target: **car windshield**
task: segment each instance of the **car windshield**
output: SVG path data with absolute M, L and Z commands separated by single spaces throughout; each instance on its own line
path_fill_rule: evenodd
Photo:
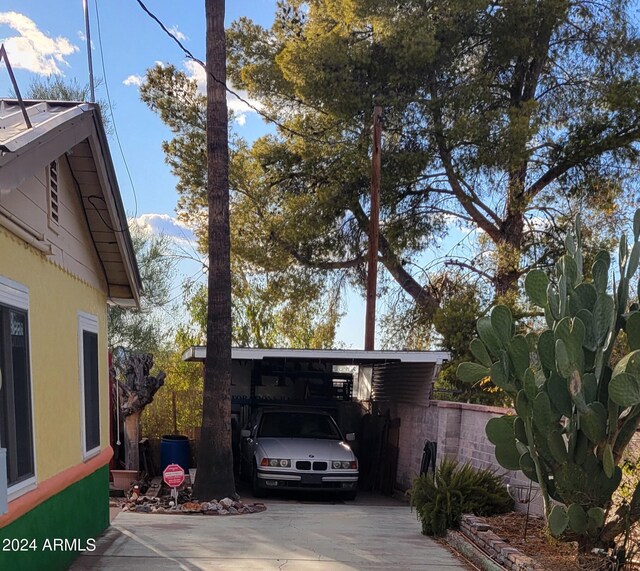
M 259 437 L 309 438 L 341 440 L 341 435 L 337 426 L 331 417 L 327 415 L 308 413 L 286 412 L 270 412 L 263 415 L 258 434 Z

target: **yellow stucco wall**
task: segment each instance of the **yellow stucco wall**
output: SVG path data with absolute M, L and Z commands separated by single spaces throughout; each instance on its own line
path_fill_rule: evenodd
M 0 227 L 0 276 L 10 279 L 29 288 L 29 323 L 31 374 L 34 400 L 33 405 L 35 440 L 36 473 L 39 483 L 84 460 L 81 434 L 82 420 L 78 333 L 78 310 L 98 317 L 98 336 L 100 367 L 100 395 L 101 449 L 109 445 L 108 430 L 108 365 L 106 323 L 106 295 L 85 283 L 52 263 L 44 256 L 7 231 Z

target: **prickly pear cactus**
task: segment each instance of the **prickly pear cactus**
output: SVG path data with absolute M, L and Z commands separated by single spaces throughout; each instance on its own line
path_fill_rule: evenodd
M 538 334 L 518 334 L 509 308 L 499 304 L 477 322 L 478 338 L 473 340 L 470 350 L 478 362 L 461 364 L 456 373 L 462 381 L 473 383 L 488 377 L 513 398 L 516 414 L 492 419 L 487 423 L 486 432 L 501 466 L 509 470 L 520 470 L 541 487 L 549 530 L 555 536 L 579 541 L 583 545 L 598 545 L 608 541 L 620 526 L 616 519 L 605 524 L 605 516 L 621 477 L 618 461 L 640 422 L 640 312 L 628 308 L 629 285 L 637 270 L 640 259 L 640 209 L 634 217 L 633 243 L 629 245 L 624 234 L 619 243 L 617 286 L 610 287 L 609 276 L 613 274 L 610 253 L 599 251 L 592 266 L 590 280 L 584 280 L 580 219 L 576 220 L 574 232 L 565 238 L 566 252 L 557 262 L 551 276 L 540 270 L 529 271 L 523 285 L 530 302 L 544 312 L 546 328 Z M 625 330 L 630 350 L 613 369 L 609 366 L 613 348 L 620 330 Z M 619 519 L 640 517 L 640 490 L 636 490 L 635 501 Z

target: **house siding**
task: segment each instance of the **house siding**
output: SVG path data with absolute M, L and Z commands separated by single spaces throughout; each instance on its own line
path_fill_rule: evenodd
M 94 541 L 109 524 L 109 512 L 99 506 L 108 506 L 108 467 L 104 466 L 96 471 L 43 502 L 19 519 L 0 530 L 0 539 L 15 540 L 29 539 L 28 544 L 35 548 L 25 551 L 0 551 L 0 569 L 15 571 L 59 571 L 66 570 L 81 550 L 91 552 L 95 545 Z M 76 549 L 53 549 L 54 539 L 68 539 Z
M 58 537 L 56 517 L 40 518 L 32 514 L 49 513 L 44 507 L 48 500 L 16 519 L 16 506 L 31 494 L 40 496 L 51 480 L 66 470 L 84 465 L 82 439 L 82 410 L 79 363 L 78 311 L 96 316 L 98 323 L 99 348 L 100 450 L 109 448 L 109 421 L 108 406 L 109 398 L 106 311 L 107 294 L 97 289 L 49 257 L 29 246 L 8 231 L 0 227 L 0 275 L 28 288 L 29 306 L 29 347 L 33 403 L 32 407 L 35 450 L 36 482 L 35 488 L 18 497 L 9 497 L 9 512 L 0 518 L 0 539 L 17 529 L 27 537 L 41 537 L 48 531 L 50 537 Z M 97 522 L 108 520 L 108 501 L 91 501 Z M 79 517 L 74 525 L 77 533 L 81 533 L 85 523 Z M 64 486 L 58 486 L 52 498 L 56 497 L 64 491 Z M 104 490 L 108 490 L 108 478 L 103 482 Z M 103 454 L 105 464 L 111 454 Z M 49 506 L 58 506 L 56 501 Z
M 101 442 L 104 447 L 108 442 L 108 367 L 106 319 L 106 295 L 53 263 L 0 228 L 0 275 L 29 288 L 29 308 L 31 379 L 33 389 L 33 407 L 36 453 L 36 467 L 38 480 L 44 480 L 73 465 L 82 461 L 80 388 L 78 342 L 78 310 L 98 317 L 100 371 L 99 378 L 101 409 Z
M 82 205 L 66 160 L 63 154 L 58 160 L 58 183 L 59 225 L 51 224 L 49 217 L 49 195 L 47 167 L 25 180 L 19 187 L 8 192 L 0 192 L 0 207 L 8 211 L 16 218 L 44 237 L 44 241 L 51 245 L 52 256 L 48 256 L 49 260 L 93 287 L 100 290 L 106 289 L 104 276 L 101 269 L 84 216 Z

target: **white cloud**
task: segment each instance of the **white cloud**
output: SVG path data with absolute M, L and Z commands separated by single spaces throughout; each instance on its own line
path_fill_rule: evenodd
M 123 84 L 127 86 L 141 86 L 143 82 L 143 77 L 138 75 L 133 75 L 133 74 L 128 76 L 124 81 L 123 79 Z
M 235 121 L 238 125 L 243 126 L 246 124 L 246 120 L 247 120 L 246 114 L 242 113 L 244 114 L 239 114 L 236 116 L 235 117 Z
M 248 113 L 254 113 L 257 111 L 253 108 L 261 109 L 260 103 L 250 98 L 246 91 L 242 90 L 238 90 L 228 83 L 227 86 L 239 95 L 244 101 L 239 99 L 231 93 L 227 92 L 227 102 L 228 108 L 238 116 L 236 120 L 240 125 L 245 125 L 246 117 L 243 119 L 239 118 Z M 183 63 L 188 77 L 196 81 L 198 86 L 198 90 L 204 95 L 206 92 L 206 73 L 202 66 L 198 63 L 192 60 L 188 60 Z
M 167 236 L 190 240 L 194 239 L 193 233 L 186 224 L 168 214 L 150 213 L 146 213 L 129 220 L 130 224 L 136 225 L 144 231 L 150 234 L 163 234 Z
M 6 25 L 18 34 L 11 36 L 0 36 L 0 43 L 4 44 L 12 66 L 16 68 L 24 69 L 42 75 L 61 74 L 60 65 L 69 65 L 65 58 L 80 49 L 66 38 L 62 37 L 53 38 L 40 31 L 35 23 L 25 15 L 15 12 L 0 12 L 0 25 Z
M 205 71 L 202 66 L 198 63 L 192 60 L 188 60 L 183 63 L 187 73 L 187 75 L 190 79 L 195 80 L 198 86 L 199 91 L 204 94 L 206 93 L 206 75 Z
M 178 40 L 182 42 L 187 40 L 188 38 L 185 34 L 179 31 L 177 26 L 172 26 L 174 27 L 168 28 L 169 32 L 175 36 Z

